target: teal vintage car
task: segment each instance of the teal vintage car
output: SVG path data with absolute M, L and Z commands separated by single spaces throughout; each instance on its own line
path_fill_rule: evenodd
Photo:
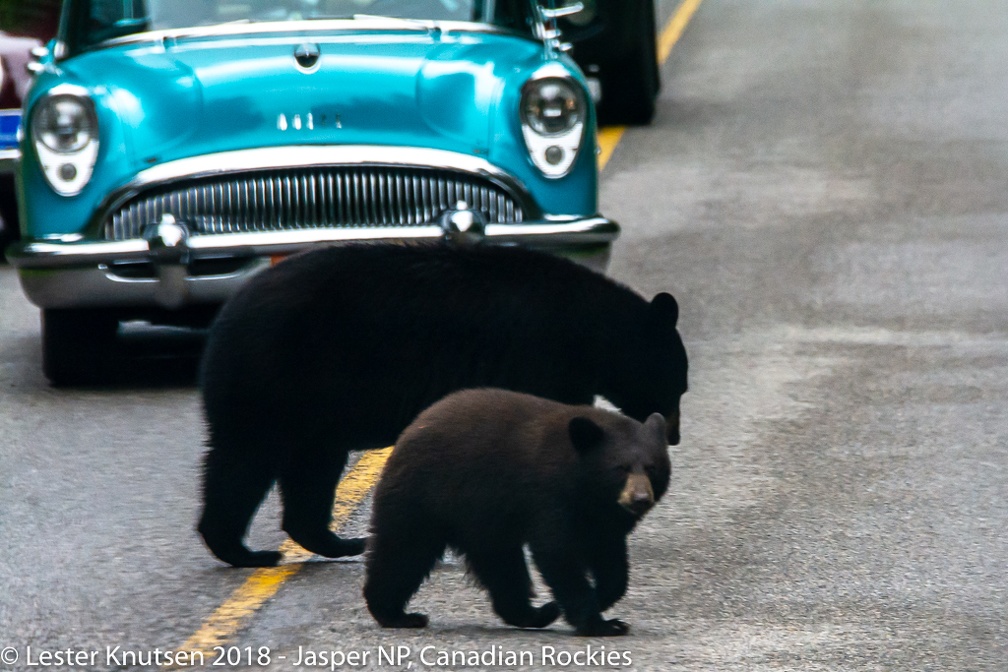
M 43 369 L 54 384 L 79 382 L 93 375 L 122 321 L 180 324 L 205 324 L 239 285 L 274 259 L 317 246 L 372 240 L 527 245 L 604 268 L 620 227 L 598 213 L 595 114 L 586 78 L 566 53 L 557 24 L 583 7 L 520 0 L 66 0 L 57 39 L 51 42 L 26 101 L 19 180 L 22 205 L 21 240 L 7 251 L 28 298 L 42 309 Z

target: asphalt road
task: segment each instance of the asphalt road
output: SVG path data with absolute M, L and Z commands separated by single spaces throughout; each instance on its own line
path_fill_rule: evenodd
M 602 176 L 602 210 L 624 225 L 610 274 L 647 294 L 670 289 L 682 303 L 681 328 L 692 358 L 692 388 L 684 400 L 683 443 L 671 450 L 675 469 L 670 492 L 631 538 L 631 591 L 610 613 L 632 623 L 631 636 L 612 640 L 578 640 L 561 623 L 543 633 L 505 629 L 450 557 L 414 600 L 432 619 L 425 632 L 382 632 L 367 615 L 360 597 L 363 565 L 358 561 L 305 563 L 250 615 L 237 616 L 225 653 L 243 656 L 230 670 L 261 667 L 276 670 L 315 669 L 295 663 L 300 655 L 337 649 L 348 657 L 341 669 L 461 669 L 436 662 L 438 652 L 497 652 L 497 661 L 466 669 L 509 669 L 507 654 L 529 653 L 533 669 L 732 670 L 1008 670 L 1008 193 L 1008 14 L 997 0 L 871 2 L 705 0 L 667 62 L 658 116 L 652 128 L 627 130 Z M 46 651 L 97 652 L 95 662 L 74 669 L 114 669 L 127 653 L 178 650 L 251 574 L 215 563 L 193 533 L 203 432 L 197 395 L 188 380 L 192 357 L 175 356 L 111 390 L 55 391 L 46 386 L 39 369 L 37 313 L 21 296 L 10 267 L 0 267 L 0 606 L 0 656 L 19 655 L 0 669 L 25 670 Z M 262 547 L 281 544 L 275 499 L 270 499 L 253 527 L 252 544 Z M 191 343 L 174 339 L 136 347 L 186 354 Z M 363 532 L 367 502 L 349 517 L 347 530 Z M 396 647 L 409 647 L 401 666 L 379 657 Z M 616 654 L 617 665 L 598 665 L 601 654 Z M 678 3 L 661 6 L 666 19 Z

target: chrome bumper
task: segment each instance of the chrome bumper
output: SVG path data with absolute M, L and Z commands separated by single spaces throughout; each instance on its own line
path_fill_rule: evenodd
M 75 236 L 15 243 L 6 251 L 9 262 L 18 269 L 22 286 L 29 301 L 42 308 L 118 306 L 177 308 L 189 305 L 223 302 L 249 277 L 269 264 L 270 258 L 288 255 L 320 246 L 367 242 L 449 242 L 457 244 L 481 243 L 524 246 L 568 257 L 602 271 L 608 262 L 610 244 L 619 236 L 619 225 L 603 217 L 485 225 L 471 217 L 471 210 L 447 212 L 437 224 L 413 227 L 313 229 L 204 235 L 190 235 L 186 226 L 169 217 L 150 226 L 143 238 L 120 241 L 91 241 Z M 198 262 L 228 260 L 245 261 L 226 272 L 201 273 L 196 269 Z
M 0 149 L 0 174 L 12 174 L 15 172 L 20 161 L 20 150 L 15 148 L 16 149 Z

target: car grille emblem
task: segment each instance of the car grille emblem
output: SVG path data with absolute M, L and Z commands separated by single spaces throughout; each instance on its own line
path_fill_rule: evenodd
M 313 72 L 319 66 L 320 49 L 317 44 L 309 43 L 304 43 L 296 48 L 294 54 L 295 59 L 299 67 L 306 72 Z

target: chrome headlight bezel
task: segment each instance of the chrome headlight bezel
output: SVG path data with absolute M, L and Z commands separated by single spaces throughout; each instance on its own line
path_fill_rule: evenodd
M 583 144 L 590 111 L 585 93 L 580 83 L 558 64 L 554 67 L 546 67 L 537 72 L 523 85 L 519 105 L 519 115 L 523 137 L 533 163 L 547 178 L 562 178 L 572 170 Z
M 70 85 L 60 85 L 49 91 L 36 102 L 31 111 L 30 134 L 40 164 L 47 181 L 54 191 L 64 196 L 72 196 L 80 193 L 91 178 L 99 150 L 99 129 L 95 104 L 86 89 Z

